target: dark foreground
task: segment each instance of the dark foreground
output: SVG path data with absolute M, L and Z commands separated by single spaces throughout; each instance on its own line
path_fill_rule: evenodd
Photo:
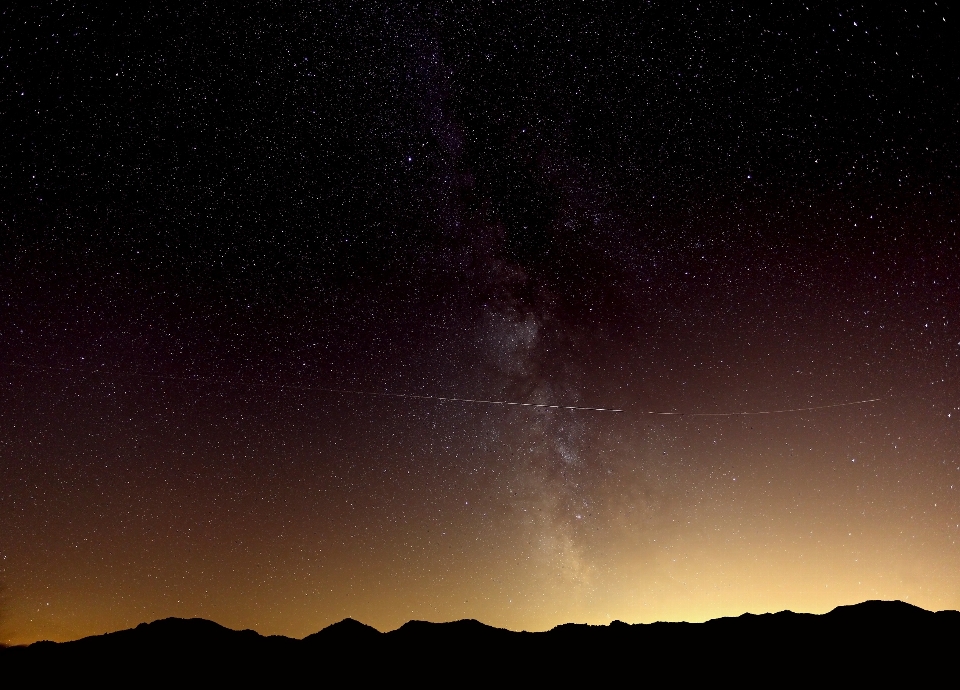
M 956 683 L 955 660 L 960 649 L 960 611 L 930 612 L 902 602 L 871 601 L 818 615 L 788 612 L 717 619 L 702 624 L 668 623 L 629 625 L 615 621 L 608 626 L 563 625 L 543 633 L 511 632 L 468 620 L 438 624 L 414 621 L 386 634 L 348 618 L 301 640 L 277 636 L 264 637 L 251 630 L 235 631 L 202 619 L 165 619 L 126 630 L 64 643 L 40 642 L 28 646 L 0 650 L 0 684 L 9 679 L 39 685 L 85 682 L 132 685 L 225 683 L 314 686 L 406 682 L 452 685 L 570 684 L 603 681 L 632 686 L 717 680 L 753 685 L 833 684 L 840 682 L 915 682 L 947 674 L 936 685 Z

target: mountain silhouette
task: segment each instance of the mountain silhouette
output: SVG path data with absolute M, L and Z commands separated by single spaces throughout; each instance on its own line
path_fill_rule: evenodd
M 346 618 L 304 638 L 304 642 L 310 644 L 357 644 L 376 640 L 381 634 L 377 629 L 350 618 Z
M 749 685 L 768 684 L 912 681 L 949 668 L 960 640 L 960 611 L 931 612 L 900 601 L 869 601 L 816 615 L 788 611 L 714 619 L 703 623 L 627 624 L 617 620 L 608 625 L 563 624 L 543 633 L 516 632 L 469 620 L 440 623 L 413 620 L 386 634 L 349 617 L 300 640 L 279 636 L 264 636 L 252 630 L 233 630 L 204 619 L 162 619 L 130 629 L 63 643 L 43 642 L 0 650 L 3 677 L 39 684 L 86 679 L 104 683 L 145 684 L 153 683 L 323 684 L 329 682 L 360 684 L 401 680 L 433 684 L 496 683 L 502 685 L 587 682 L 687 682 L 723 679 Z

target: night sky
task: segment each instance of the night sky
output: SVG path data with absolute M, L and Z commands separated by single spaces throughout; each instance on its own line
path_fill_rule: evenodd
M 746 10 L 713 3 L 583 3 L 570 10 L 545 2 L 290 2 L 222 5 L 15 3 L 0 12 L 0 580 L 4 585 L 3 640 L 72 639 L 170 616 L 209 618 L 227 626 L 300 637 L 348 616 L 387 631 L 407 621 L 472 618 L 512 629 L 543 630 L 564 622 L 689 620 L 781 610 L 820 612 L 868 599 L 902 599 L 929 609 L 960 608 L 960 17 L 941 2 L 843 4 L 789 1 Z M 648 414 L 758 412 L 872 400 L 876 402 L 770 415 L 701 416 Z M 622 409 L 615 412 L 445 401 L 437 397 Z

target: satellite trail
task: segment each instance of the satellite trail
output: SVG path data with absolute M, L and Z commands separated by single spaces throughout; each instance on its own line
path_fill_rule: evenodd
M 319 390 L 327 392 L 344 394 L 416 399 L 430 401 L 453 402 L 566 410 L 615 413 L 632 412 L 644 415 L 702 417 L 716 417 L 766 415 L 802 412 L 868 404 L 880 401 L 882 398 L 877 398 L 806 407 L 770 410 L 722 412 L 642 411 L 635 411 L 624 408 L 616 408 L 594 407 L 478 399 L 399 393 L 392 393 L 324 388 L 311 388 L 308 390 Z
M 109 372 L 101 369 L 91 370 L 72 367 L 58 367 L 8 363 L 12 366 L 36 370 L 49 370 L 72 371 L 87 374 L 111 374 L 121 376 L 143 377 L 162 380 L 256 386 L 291 390 L 325 392 L 334 394 L 461 403 L 592 412 L 602 412 L 617 413 L 632 412 L 636 414 L 652 416 L 697 417 L 721 417 L 766 415 L 795 413 L 875 403 L 883 399 L 877 398 L 806 407 L 751 411 L 706 412 L 662 411 L 632 410 L 625 408 L 597 407 L 468 398 L 419 394 L 333 388 L 264 382 L 232 382 L 210 377 L 182 377 L 138 372 L 125 374 L 118 372 Z
M 401 393 L 392 393 L 324 388 L 313 388 L 309 389 L 335 393 L 384 397 L 403 398 L 445 402 L 453 402 L 494 405 L 582 411 L 605 412 L 613 412 L 618 413 L 627 411 L 625 409 L 566 405 L 509 401 L 464 398 Z
M 863 400 L 853 401 L 807 407 L 771 410 L 755 411 L 713 412 L 699 412 L 643 411 L 639 414 L 652 415 L 677 416 L 700 417 L 716 417 L 762 415 L 767 415 L 821 410 L 825 409 L 868 404 L 880 401 L 881 397 Z

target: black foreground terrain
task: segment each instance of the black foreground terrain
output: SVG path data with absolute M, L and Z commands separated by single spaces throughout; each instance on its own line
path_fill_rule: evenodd
M 135 628 L 64 643 L 38 642 L 29 646 L 0 649 L 1 677 L 40 686 L 88 682 L 137 686 L 158 683 L 188 686 L 215 683 L 317 686 L 405 682 L 452 685 L 561 685 L 601 681 L 633 686 L 718 680 L 750 685 L 823 684 L 877 682 L 883 684 L 938 679 L 937 685 L 954 686 L 960 639 L 960 611 L 931 612 L 899 601 L 870 601 L 818 615 L 789 612 L 716 619 L 703 623 L 661 623 L 630 625 L 616 621 L 607 626 L 568 624 L 540 633 L 514 632 L 467 620 L 445 623 L 414 621 L 386 634 L 349 618 L 300 640 L 278 636 L 263 636 L 251 630 L 235 631 L 203 619 L 167 619 L 139 625 Z

